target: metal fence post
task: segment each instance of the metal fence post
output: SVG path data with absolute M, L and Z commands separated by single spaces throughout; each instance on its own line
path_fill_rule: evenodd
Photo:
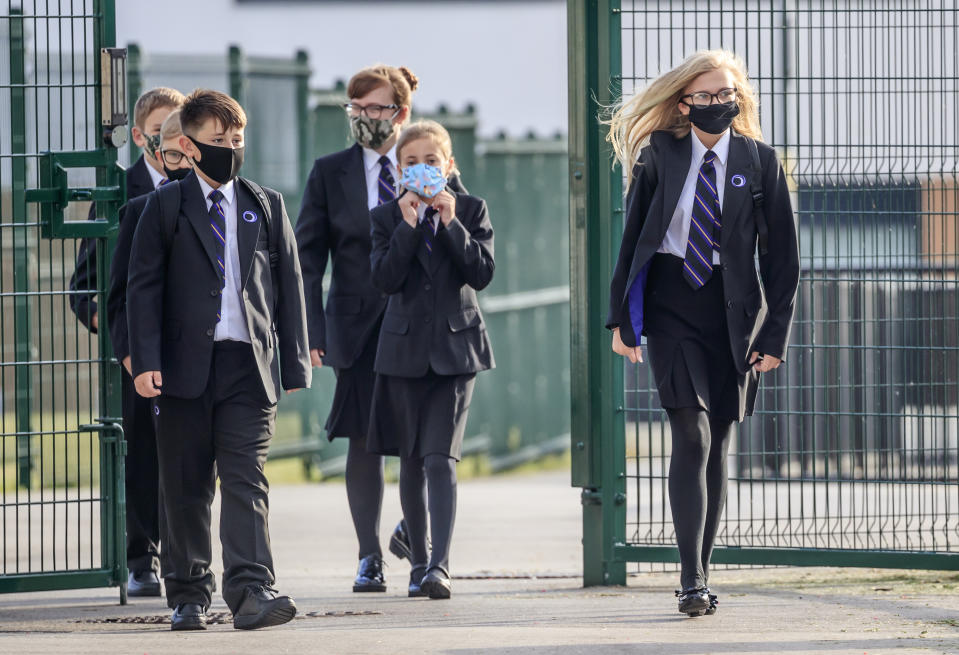
M 129 125 L 132 130 L 136 102 L 143 91 L 143 86 L 141 52 L 139 45 L 131 42 L 127 47 L 127 104 L 129 112 Z M 136 160 L 138 148 L 130 137 L 128 150 L 129 156 L 128 165 L 132 166 Z
M 609 336 L 604 326 L 605 305 L 616 248 L 621 232 L 621 173 L 611 165 L 604 129 L 597 121 L 598 112 L 616 99 L 610 86 L 620 75 L 620 25 L 618 0 L 570 0 L 568 4 L 570 147 L 570 230 L 572 465 L 572 484 L 583 488 L 584 585 L 626 584 L 625 562 L 616 560 L 614 546 L 625 542 L 626 506 L 624 420 L 621 408 L 624 369 L 609 350 Z

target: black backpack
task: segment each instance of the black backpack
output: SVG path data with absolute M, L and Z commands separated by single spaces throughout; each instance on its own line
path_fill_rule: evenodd
M 764 212 L 764 196 L 762 188 L 762 169 L 755 140 L 743 134 L 751 155 L 754 174 L 750 176 L 750 191 L 753 199 L 754 217 L 758 234 L 759 254 L 764 257 L 768 252 L 768 227 Z

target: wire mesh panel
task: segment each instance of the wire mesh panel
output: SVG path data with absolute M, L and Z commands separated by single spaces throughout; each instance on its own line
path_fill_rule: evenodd
M 72 223 L 89 232 L 89 202 L 68 202 L 85 194 L 70 191 L 85 186 L 88 197 L 99 184 L 105 194 L 110 180 L 105 171 L 100 125 L 99 46 L 104 43 L 104 11 L 108 9 L 112 23 L 112 3 L 89 0 L 64 3 L 24 0 L 0 5 L 0 41 L 5 45 L 0 56 L 0 263 L 0 378 L 0 591 L 117 584 L 122 566 L 122 463 L 119 429 L 103 424 L 118 390 L 106 388 L 109 349 L 104 350 L 106 325 L 100 320 L 100 336 L 80 324 L 70 308 L 82 295 L 69 289 L 81 243 L 80 238 L 50 238 L 49 206 L 63 212 L 61 229 L 68 232 Z M 38 191 L 57 198 L 42 209 L 29 195 Z M 101 268 L 92 300 L 101 300 L 106 270 Z M 51 156 L 43 153 L 61 153 L 64 157 L 55 167 L 47 166 Z M 104 238 L 90 241 L 105 261 Z M 100 205 L 100 214 L 116 208 L 116 202 Z M 51 184 L 62 179 L 62 189 Z
M 763 138 L 776 148 L 788 176 L 799 233 L 802 270 L 795 320 L 786 365 L 763 378 L 755 415 L 743 423 L 730 451 L 728 503 L 718 538 L 717 562 L 959 567 L 959 204 L 957 127 L 959 11 L 947 0 L 861 2 L 624 0 L 620 5 L 622 92 L 628 96 L 699 48 L 727 48 L 743 57 L 759 96 Z M 671 436 L 647 365 L 626 366 L 625 383 L 627 510 L 626 542 L 618 555 L 632 561 L 677 561 L 667 488 Z

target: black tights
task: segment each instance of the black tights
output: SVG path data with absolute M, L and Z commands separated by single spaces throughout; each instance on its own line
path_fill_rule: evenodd
M 685 589 L 707 586 L 710 559 L 727 495 L 727 456 L 734 419 L 710 418 L 707 412 L 698 408 L 667 409 L 672 435 L 672 452 L 669 471 L 669 495 L 681 564 L 681 586 Z
M 414 575 L 436 567 L 449 576 L 449 554 L 456 509 L 456 460 L 444 454 L 429 454 L 422 458 L 402 458 L 399 484 L 401 504 L 408 529 L 412 553 L 411 564 Z M 432 553 L 428 552 L 427 529 L 427 506 L 432 540 Z
M 384 459 L 382 455 L 368 453 L 365 448 L 365 438 L 350 438 L 345 475 L 348 501 L 359 544 L 359 558 L 374 555 L 382 556 L 379 534 L 379 525 L 384 492 Z

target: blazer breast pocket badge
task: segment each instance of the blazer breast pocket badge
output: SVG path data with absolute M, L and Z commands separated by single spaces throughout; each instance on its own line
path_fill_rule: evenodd
M 744 176 L 740 174 L 736 174 L 731 177 L 731 182 L 732 186 L 737 187 L 737 188 L 742 187 L 746 184 L 746 180 Z
M 243 220 L 248 223 L 253 223 L 257 221 L 257 216 L 255 212 L 249 211 L 244 211 L 242 215 Z

